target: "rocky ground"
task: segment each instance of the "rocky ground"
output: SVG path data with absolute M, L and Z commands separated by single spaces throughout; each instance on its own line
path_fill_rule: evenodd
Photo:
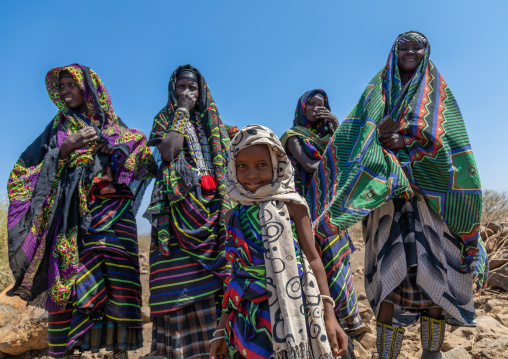
M 495 359 L 508 358 L 508 223 L 491 223 L 481 230 L 489 254 L 491 270 L 487 289 L 475 297 L 478 324 L 476 328 L 460 328 L 448 326 L 443 347 L 443 358 L 456 359 Z M 50 359 L 47 355 L 47 313 L 40 309 L 26 306 L 24 302 L 16 298 L 6 297 L 5 292 L 0 294 L 0 358 L 27 358 Z M 359 299 L 360 314 L 364 323 L 368 325 L 368 330 L 354 338 L 356 358 L 369 359 L 375 351 L 375 319 L 367 300 L 364 288 L 364 248 L 359 227 L 355 226 L 351 231 L 357 250 L 352 256 L 354 285 Z M 141 252 L 141 272 L 145 305 L 143 309 L 145 321 L 144 328 L 144 348 L 129 353 L 129 357 L 135 359 L 145 357 L 150 350 L 151 330 L 151 323 L 148 322 L 146 302 L 148 294 L 148 256 L 146 249 Z M 399 358 L 404 359 L 420 358 L 421 353 L 418 323 L 407 328 Z M 86 358 L 104 358 L 104 353 L 86 354 Z

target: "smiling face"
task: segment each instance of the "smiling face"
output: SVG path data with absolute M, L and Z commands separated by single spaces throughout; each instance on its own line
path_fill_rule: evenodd
M 413 41 L 406 41 L 408 42 L 399 43 L 398 48 L 398 62 L 399 72 L 408 73 L 414 73 L 420 64 L 425 54 L 425 47 L 421 44 L 417 42 Z
M 305 115 L 309 122 L 312 123 L 316 122 L 317 120 L 315 115 L 315 111 L 317 107 L 324 107 L 325 105 L 325 101 L 322 95 L 316 94 L 306 102 L 305 109 Z
M 66 103 L 67 106 L 72 109 L 81 110 L 86 107 L 84 98 L 78 85 L 75 80 L 69 72 L 64 71 L 60 73 L 59 86 L 59 92 L 61 100 Z
M 267 146 L 259 144 L 261 145 L 254 145 L 243 149 L 237 154 L 236 163 L 236 175 L 239 182 L 245 189 L 253 193 L 259 188 L 269 184 L 272 182 L 273 172 L 269 150 Z

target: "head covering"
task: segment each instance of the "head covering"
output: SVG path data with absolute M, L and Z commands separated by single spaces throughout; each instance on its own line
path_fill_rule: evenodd
M 116 151 L 111 157 L 111 164 L 116 163 L 116 184 L 129 184 L 135 195 L 142 192 L 143 181 L 155 175 L 156 166 L 144 134 L 134 129 L 130 129 L 114 114 L 109 95 L 100 78 L 93 70 L 78 64 L 51 69 L 46 76 L 46 86 L 50 97 L 60 110 L 41 135 L 22 153 L 9 178 L 8 191 L 10 202 L 8 217 L 9 259 L 16 282 L 11 292 L 42 306 L 47 292 L 46 309 L 50 311 L 59 311 L 64 309 L 71 294 L 76 277 L 78 260 L 77 249 L 88 229 L 91 219 L 88 204 L 88 196 L 94 184 L 94 178 L 110 163 L 110 156 L 94 152 L 98 143 L 104 143 Z M 89 118 L 73 111 L 59 97 L 59 73 L 66 71 L 72 75 L 85 100 Z M 99 139 L 82 148 L 73 151 L 66 161 L 59 161 L 59 148 L 68 136 L 89 125 L 95 126 Z
M 276 135 L 266 127 L 258 125 L 250 125 L 240 130 L 232 140 L 228 168 L 227 187 L 230 199 L 245 205 L 260 203 L 260 218 L 265 264 L 272 337 L 282 340 L 273 340 L 274 358 L 332 358 L 331 350 L 326 333 L 323 305 L 316 279 L 304 254 L 302 252 L 302 260 L 304 272 L 303 277 L 299 278 L 289 212 L 285 203 L 290 202 L 306 206 L 305 200 L 295 191 L 292 176 L 292 167 Z M 236 159 L 239 152 L 247 147 L 260 144 L 268 146 L 273 172 L 272 183 L 259 188 L 254 194 L 246 190 L 238 181 L 236 174 Z M 310 328 L 311 336 L 309 337 L 306 330 L 301 328 Z M 307 302 L 303 303 L 302 288 Z M 304 314 L 301 308 L 307 308 Z
M 327 95 L 324 90 L 320 89 L 316 89 L 305 92 L 298 100 L 297 105 L 295 110 L 295 114 L 293 124 L 295 126 L 299 126 L 311 129 L 315 132 L 321 137 L 325 136 L 327 134 L 333 134 L 333 130 L 331 126 L 326 119 L 318 122 L 316 126 L 311 126 L 310 122 L 305 115 L 305 111 L 308 101 L 316 95 L 323 97 L 324 103 L 325 108 L 331 111 Z
M 419 43 L 424 46 L 426 47 L 428 42 L 427 38 L 422 34 L 418 32 L 412 31 L 410 31 L 399 35 L 396 40 L 397 43 L 402 43 L 411 41 Z
M 180 71 L 177 76 L 177 81 L 183 79 L 189 79 L 195 81 L 196 83 L 199 81 L 198 78 L 198 74 L 193 70 L 189 68 L 185 68 Z
M 331 110 L 326 92 L 321 89 L 316 89 L 305 92 L 298 100 L 293 123 L 293 127 L 286 131 L 281 138 L 281 143 L 287 152 L 287 140 L 294 136 L 298 138 L 306 154 L 312 159 L 319 160 L 326 148 L 330 139 L 334 132 L 332 125 L 326 119 L 320 121 L 317 126 L 312 126 L 305 115 L 305 109 L 308 101 L 315 95 L 319 95 L 324 98 L 325 108 Z M 302 196 L 306 197 L 307 191 L 312 175 L 306 172 L 293 155 L 288 155 L 289 158 L 295 170 L 295 188 Z
M 222 122 L 220 115 L 210 91 L 208 85 L 199 70 L 190 65 L 184 65 L 177 68 L 173 73 L 170 79 L 168 89 L 168 101 L 165 107 L 155 116 L 149 141 L 149 145 L 156 145 L 166 136 L 177 116 L 178 100 L 176 93 L 176 84 L 178 76 L 181 72 L 187 73 L 192 72 L 198 76 L 198 82 L 199 94 L 195 109 L 194 120 L 199 121 L 208 141 L 211 150 L 212 176 L 216 182 L 217 188 L 222 199 L 221 210 L 221 223 L 223 224 L 224 215 L 230 207 L 230 203 L 226 196 L 225 183 L 226 159 L 228 154 L 230 139 L 227 131 Z M 184 199 L 190 189 L 199 184 L 200 180 L 185 181 L 181 171 L 185 171 L 185 164 L 179 159 L 174 165 L 164 166 L 160 172 L 167 172 L 167 176 L 173 180 L 178 179 L 166 188 L 167 193 L 161 194 L 157 199 L 153 198 L 150 208 L 145 215 L 151 221 L 159 212 L 157 203 L 168 201 L 172 204 Z M 158 176 L 157 181 L 162 180 Z
M 306 205 L 306 203 L 300 195 L 294 190 L 293 171 L 291 164 L 288 160 L 285 152 L 277 136 L 269 129 L 260 125 L 250 125 L 240 130 L 233 139 L 231 145 L 226 183 L 229 197 L 234 201 L 246 205 L 263 201 L 282 200 L 286 198 L 291 198 L 291 201 Z M 272 183 L 257 189 L 254 194 L 244 188 L 238 181 L 236 175 L 236 159 L 239 151 L 248 147 L 260 144 L 264 144 L 268 146 L 270 154 L 273 171 Z
M 423 59 L 403 91 L 398 65 L 398 40 L 403 34 L 395 41 L 390 52 L 386 66 L 368 84 L 358 103 L 335 133 L 313 179 L 309 196 L 316 234 L 323 236 L 346 229 L 386 202 L 402 195 L 410 198 L 415 190 L 423 193 L 430 208 L 443 219 L 453 233 L 461 239 L 462 271 L 482 274 L 485 270 L 486 254 L 479 234 L 482 200 L 480 178 L 463 119 L 454 96 L 444 79 L 430 59 L 430 44 L 427 43 Z M 393 119 L 406 145 L 405 149 L 393 152 L 379 143 L 377 127 L 386 114 Z

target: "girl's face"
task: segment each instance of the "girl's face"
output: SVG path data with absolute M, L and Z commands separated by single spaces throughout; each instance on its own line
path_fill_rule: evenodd
M 236 160 L 236 172 L 239 183 L 247 190 L 253 193 L 259 188 L 269 184 L 272 182 L 273 172 L 269 150 L 267 146 L 259 144 L 261 145 L 254 145 L 241 150 L 238 154 Z

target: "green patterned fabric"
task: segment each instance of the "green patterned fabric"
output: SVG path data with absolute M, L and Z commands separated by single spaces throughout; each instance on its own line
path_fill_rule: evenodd
M 312 182 L 309 196 L 311 211 L 315 219 L 314 226 L 318 236 L 327 237 L 349 227 L 389 200 L 400 196 L 411 197 L 416 190 L 423 194 L 428 204 L 444 221 L 453 233 L 461 239 L 462 270 L 466 272 L 483 273 L 485 269 L 486 255 L 479 233 L 482 201 L 482 194 L 479 174 L 462 116 L 452 92 L 430 59 L 430 44 L 426 45 L 425 55 L 420 65 L 411 78 L 407 92 L 397 101 L 403 89 L 398 68 L 398 41 L 393 46 L 386 65 L 368 84 L 359 101 L 333 136 Z M 406 146 L 403 150 L 393 151 L 383 146 L 379 140 L 379 124 L 387 113 L 397 122 L 398 133 L 402 134 Z

